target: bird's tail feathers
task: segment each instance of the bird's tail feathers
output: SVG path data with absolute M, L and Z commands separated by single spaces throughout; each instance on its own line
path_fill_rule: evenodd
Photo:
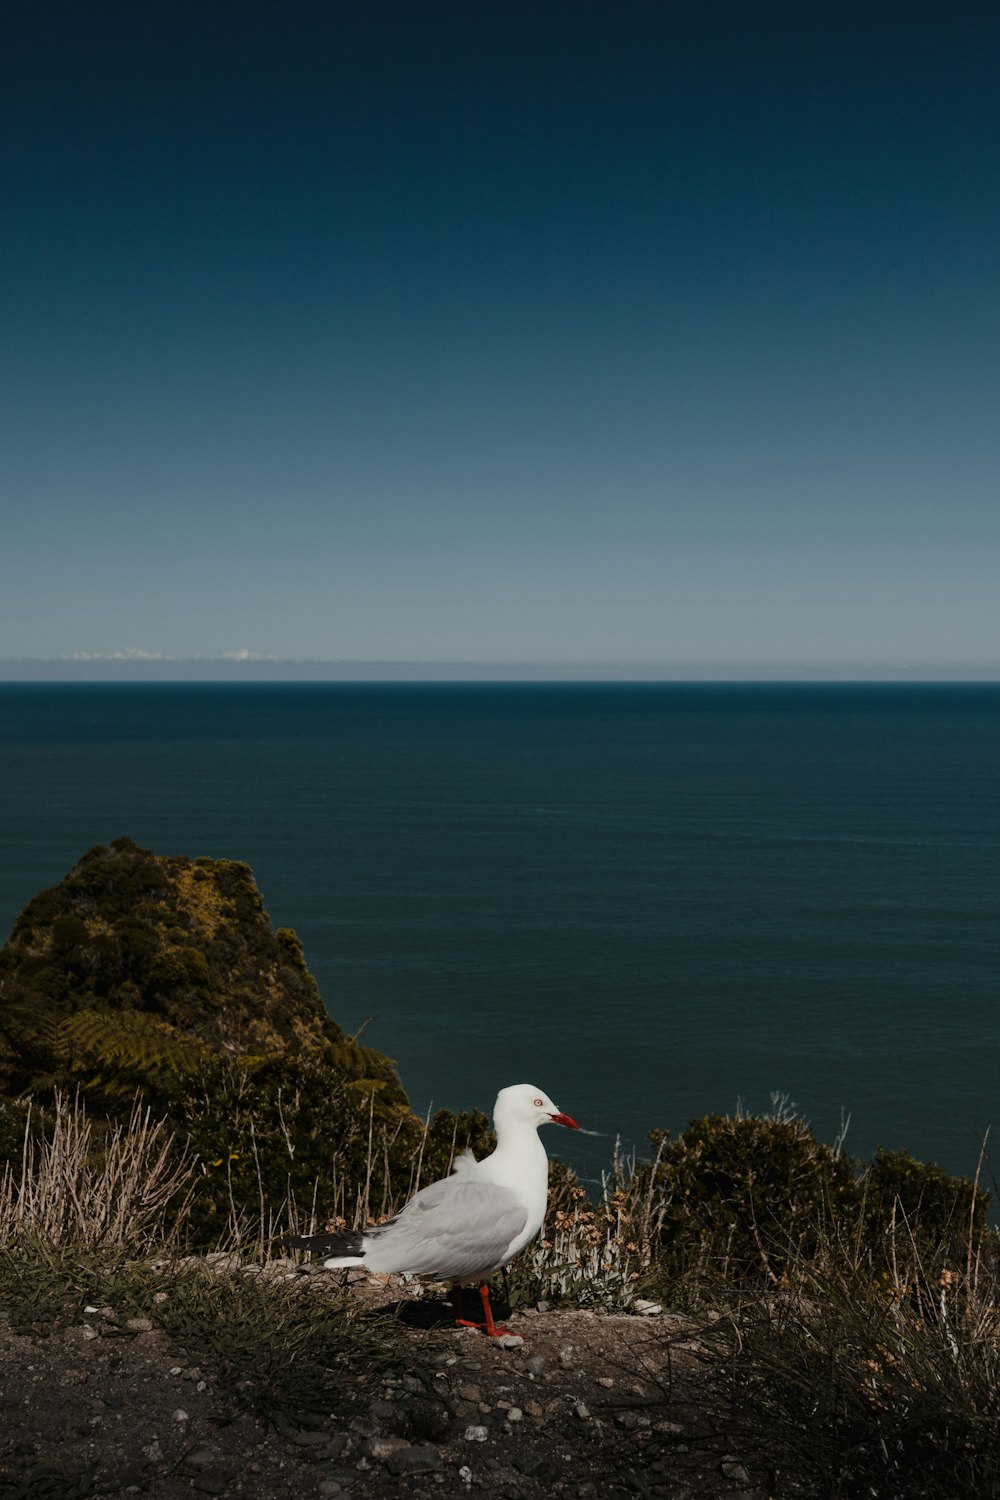
M 322 1259 L 322 1263 L 326 1268 L 349 1267 L 363 1264 L 362 1232 L 357 1230 L 338 1233 L 325 1233 L 309 1235 L 290 1235 L 285 1237 L 284 1244 L 288 1249 L 303 1249 Z

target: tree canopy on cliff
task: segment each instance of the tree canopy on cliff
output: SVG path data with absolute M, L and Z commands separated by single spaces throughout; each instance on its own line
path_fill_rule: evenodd
M 27 903 L 0 955 L 0 1095 L 8 1100 L 9 1147 L 18 1137 L 9 1101 L 30 1095 L 44 1103 L 58 1090 L 80 1093 L 97 1112 L 119 1119 L 131 1109 L 136 1094 L 172 1123 L 200 1154 L 206 1186 L 201 1196 L 206 1223 L 261 1200 L 313 1193 L 318 1180 L 332 1207 L 348 1210 L 362 1188 L 371 1195 L 371 1140 L 382 1140 L 384 1172 L 405 1172 L 423 1134 L 390 1058 L 346 1036 L 327 1013 L 293 930 L 273 929 L 249 865 L 236 861 L 156 855 L 125 837 L 89 850 L 63 880 Z M 484 1139 L 486 1119 L 440 1112 L 430 1133 L 428 1166 L 444 1170 L 455 1140 Z

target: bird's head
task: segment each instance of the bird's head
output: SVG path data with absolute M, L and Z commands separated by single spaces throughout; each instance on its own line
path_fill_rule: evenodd
M 572 1129 L 579 1129 L 577 1122 L 562 1112 L 544 1092 L 533 1085 L 521 1084 L 503 1088 L 498 1095 L 494 1111 L 494 1121 L 498 1131 L 506 1124 L 528 1125 L 537 1127 L 549 1123 L 557 1123 Z

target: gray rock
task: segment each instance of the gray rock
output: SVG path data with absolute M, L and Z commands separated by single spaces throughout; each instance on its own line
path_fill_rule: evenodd
M 443 1467 L 441 1456 L 437 1448 L 426 1444 L 400 1448 L 390 1455 L 386 1463 L 386 1467 L 389 1473 L 395 1476 L 410 1474 L 430 1473 L 439 1470 Z
M 471 1442 L 485 1442 L 489 1434 L 489 1430 L 485 1425 L 479 1424 L 471 1424 L 465 1428 L 463 1435 L 464 1441 Z
M 326 1446 L 330 1440 L 330 1433 L 320 1430 L 293 1430 L 285 1434 L 287 1440 L 297 1446 L 305 1448 Z
M 725 1458 L 720 1465 L 720 1469 L 723 1475 L 735 1483 L 746 1485 L 750 1483 L 750 1476 L 743 1464 L 734 1458 Z
M 540 1355 L 533 1355 L 526 1360 L 525 1367 L 527 1372 L 536 1375 L 541 1374 L 544 1370 L 546 1366 L 546 1361 L 544 1357 Z

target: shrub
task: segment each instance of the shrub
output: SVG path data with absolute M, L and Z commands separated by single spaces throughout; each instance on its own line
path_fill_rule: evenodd
M 863 1177 L 866 1238 L 874 1244 L 885 1238 L 897 1220 L 922 1253 L 939 1252 L 954 1263 L 965 1264 L 971 1236 L 973 1247 L 981 1241 L 987 1230 L 986 1215 L 990 1196 L 966 1177 L 951 1176 L 936 1163 L 922 1163 L 906 1152 L 878 1149 Z
M 691 1122 L 676 1142 L 654 1137 L 659 1146 L 659 1163 L 653 1170 L 652 1191 L 661 1203 L 662 1221 L 658 1259 L 661 1273 L 674 1277 L 700 1272 L 740 1282 L 775 1281 L 794 1255 L 809 1254 L 825 1224 L 840 1223 L 856 1215 L 860 1201 L 853 1161 L 816 1139 L 803 1120 L 775 1114 L 769 1117 L 711 1115 Z

